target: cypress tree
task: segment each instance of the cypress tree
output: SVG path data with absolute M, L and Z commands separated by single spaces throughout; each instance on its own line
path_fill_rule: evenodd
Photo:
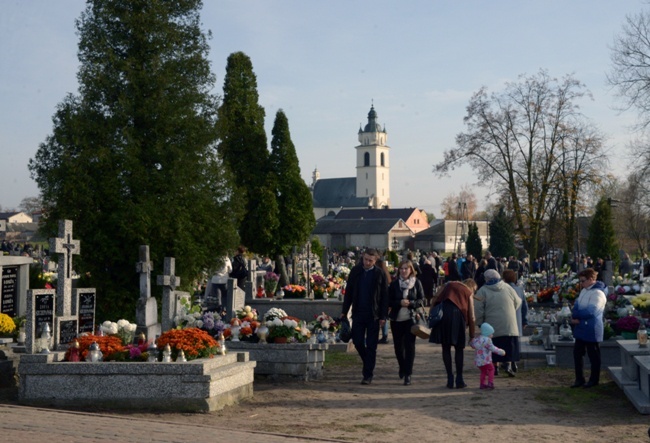
M 469 224 L 468 229 L 468 234 L 466 242 L 466 250 L 468 254 L 472 254 L 474 257 L 478 258 L 482 257 L 482 242 L 480 238 L 477 224 L 475 222 Z
M 618 250 L 612 218 L 611 206 L 606 198 L 602 197 L 598 202 L 593 216 L 588 229 L 587 250 L 588 254 L 593 258 L 604 258 L 609 257 L 616 262 L 618 262 Z
M 507 216 L 503 207 L 501 207 L 495 215 L 490 224 L 490 251 L 494 257 L 508 257 L 516 254 L 516 250 L 514 242 L 514 232 L 512 222 Z
M 266 134 L 264 128 L 265 111 L 258 103 L 257 81 L 250 58 L 242 52 L 235 52 L 228 57 L 223 90 L 223 101 L 218 112 L 217 130 L 220 141 L 218 147 L 219 153 L 237 186 L 237 194 L 245 200 L 244 214 L 239 226 L 239 232 L 242 243 L 252 250 L 262 253 L 269 253 L 273 242 L 273 232 L 278 222 L 277 204 L 272 197 L 274 186 L 273 178 L 269 176 L 270 168 Z

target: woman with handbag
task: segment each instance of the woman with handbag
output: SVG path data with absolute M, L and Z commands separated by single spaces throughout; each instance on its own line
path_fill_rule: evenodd
M 462 282 L 449 282 L 442 287 L 433 306 L 442 305 L 443 314 L 440 323 L 432 329 L 429 342 L 442 344 L 442 356 L 447 376 L 447 388 L 454 389 L 454 375 L 452 367 L 451 349 L 452 345 L 455 350 L 454 360 L 456 369 L 455 385 L 458 390 L 466 387 L 463 377 L 464 353 L 465 345 L 473 338 L 475 325 L 474 316 L 473 294 L 476 289 L 476 283 L 471 278 Z M 469 327 L 469 334 L 465 333 Z
M 415 309 L 424 307 L 425 301 L 424 292 L 420 282 L 416 277 L 412 261 L 406 260 L 400 263 L 398 273 L 399 277 L 390 283 L 389 292 L 390 323 L 396 357 L 399 365 L 399 377 L 404 380 L 404 385 L 410 385 L 415 354 L 415 346 L 416 336 L 411 333 L 411 328 L 414 323 L 413 317 Z

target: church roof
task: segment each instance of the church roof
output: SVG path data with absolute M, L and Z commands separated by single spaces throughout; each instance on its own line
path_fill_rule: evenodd
M 336 215 L 335 219 L 401 219 L 405 221 L 409 219 L 413 213 L 420 210 L 413 208 L 390 208 L 374 209 L 367 208 L 363 209 L 343 209 Z
M 376 120 L 377 118 L 377 114 L 374 108 L 374 105 L 371 105 L 371 108 L 368 114 L 368 122 L 363 131 L 364 132 L 386 132 L 382 131 L 382 127 L 378 124 Z M 361 130 L 360 128 L 360 132 L 362 132 Z
M 318 220 L 312 234 L 387 234 L 400 220 L 393 218 L 387 219 L 375 219 L 371 220 L 351 219 L 345 219 L 341 220 L 333 219 L 327 219 L 323 218 Z
M 356 195 L 356 177 L 347 177 L 343 178 L 320 179 L 314 184 L 313 193 L 313 206 L 317 208 L 363 207 L 368 206 L 369 198 L 358 198 Z

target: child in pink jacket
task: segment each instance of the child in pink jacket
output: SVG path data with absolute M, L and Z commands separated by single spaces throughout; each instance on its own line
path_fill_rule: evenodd
M 492 342 L 491 338 L 494 332 L 494 328 L 488 323 L 481 324 L 481 335 L 472 339 L 469 344 L 475 351 L 475 364 L 481 370 L 480 381 L 480 389 L 494 389 L 493 380 L 494 382 L 494 366 L 492 362 L 492 352 L 504 356 L 506 351 L 495 346 Z M 487 384 L 485 382 L 487 378 Z

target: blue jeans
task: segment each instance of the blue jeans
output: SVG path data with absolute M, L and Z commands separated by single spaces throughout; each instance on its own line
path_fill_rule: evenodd
M 372 378 L 376 362 L 376 354 L 379 337 L 379 321 L 372 318 L 363 317 L 365 318 L 353 318 L 352 325 L 352 340 L 357 351 L 363 362 L 363 379 Z

